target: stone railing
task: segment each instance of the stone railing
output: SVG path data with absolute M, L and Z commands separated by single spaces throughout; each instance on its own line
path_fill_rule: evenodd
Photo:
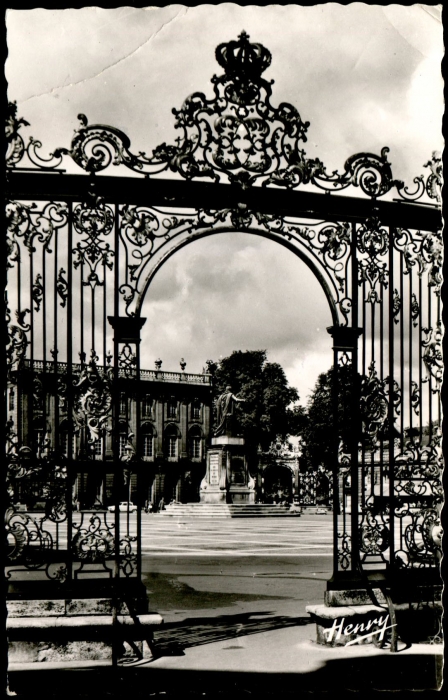
M 161 382 L 211 385 L 212 376 L 206 373 L 198 374 L 179 372 L 173 372 L 158 370 L 140 370 L 140 380 L 144 381 Z M 54 373 L 56 364 L 57 374 L 63 374 L 67 372 L 68 368 L 68 363 L 50 361 L 34 360 L 32 364 L 34 370 L 43 373 L 47 372 Z M 72 373 L 80 373 L 81 364 L 75 362 L 72 366 Z M 119 372 L 119 377 L 127 377 L 128 375 L 125 371 L 120 369 Z M 31 360 L 24 360 L 24 367 L 30 368 L 31 364 Z M 105 367 L 99 364 L 98 370 L 101 374 L 104 371 Z

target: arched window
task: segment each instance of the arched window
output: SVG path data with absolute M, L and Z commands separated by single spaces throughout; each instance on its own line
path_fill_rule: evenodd
M 165 431 L 164 438 L 164 448 L 165 456 L 169 459 L 176 459 L 178 456 L 178 445 L 179 431 L 175 425 L 168 425 Z
M 127 445 L 128 441 L 128 432 L 126 424 L 123 422 L 119 422 L 119 456 L 120 458 L 125 455 L 125 449 Z
M 60 449 L 63 455 L 68 458 L 70 457 L 75 458 L 76 454 L 77 441 L 76 436 L 72 431 L 70 436 L 69 424 L 67 420 L 63 420 L 60 425 L 59 430 L 59 437 Z
M 148 459 L 154 457 L 154 431 L 152 426 L 148 423 L 144 423 L 141 427 L 142 439 L 142 457 Z
M 38 458 L 43 456 L 48 446 L 49 435 L 44 422 L 42 419 L 37 419 L 33 421 L 33 426 L 31 438 L 34 451 Z
M 190 430 L 188 436 L 188 441 L 189 457 L 192 459 L 197 460 L 202 458 L 202 436 L 201 431 L 199 427 L 195 427 Z

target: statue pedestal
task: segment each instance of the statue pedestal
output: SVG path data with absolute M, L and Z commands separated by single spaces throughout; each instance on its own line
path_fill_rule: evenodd
M 201 484 L 200 493 L 200 501 L 206 503 L 255 503 L 255 492 L 254 483 L 248 471 L 245 450 L 245 442 L 243 437 L 219 436 L 211 439 L 211 447 L 207 451 L 207 465 L 206 474 Z

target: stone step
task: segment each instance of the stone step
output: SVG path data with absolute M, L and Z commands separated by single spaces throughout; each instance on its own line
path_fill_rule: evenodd
M 191 503 L 189 504 L 170 504 L 161 512 L 156 514 L 165 517 L 184 517 L 207 518 L 225 518 L 248 517 L 279 517 L 292 516 L 296 517 L 301 514 L 297 511 L 291 511 L 290 505 L 249 504 L 232 504 L 218 503 L 214 504 L 202 503 Z

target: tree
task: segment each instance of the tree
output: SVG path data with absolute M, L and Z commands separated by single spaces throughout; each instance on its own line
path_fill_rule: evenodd
M 338 414 L 339 434 L 337 440 L 334 433 L 333 385 L 334 379 L 334 369 L 332 368 L 326 372 L 319 375 L 314 389 L 308 401 L 301 432 L 302 442 L 301 444 L 303 459 L 307 468 L 315 471 L 321 465 L 330 470 L 334 463 L 335 450 L 339 445 L 339 440 L 342 440 L 344 450 L 349 449 L 352 420 L 350 408 L 352 379 L 351 372 L 351 365 L 338 367 L 338 382 L 339 386 L 338 399 Z
M 330 470 L 334 464 L 336 452 L 342 442 L 343 451 L 349 453 L 353 447 L 353 440 L 366 451 L 374 450 L 380 442 L 387 444 L 390 438 L 389 407 L 388 378 L 382 380 L 378 377 L 372 364 L 367 375 L 356 374 L 359 392 L 356 406 L 352 405 L 353 397 L 353 373 L 351 364 L 338 366 L 337 404 L 338 408 L 338 436 L 334 431 L 333 387 L 335 372 L 333 368 L 319 375 L 317 382 L 308 402 L 301 435 L 302 439 L 302 452 L 305 464 L 310 469 L 314 470 L 321 465 Z M 392 430 L 393 437 L 401 437 L 394 424 Z
M 214 400 L 230 385 L 233 392 L 246 401 L 239 410 L 239 423 L 249 451 L 255 452 L 259 445 L 266 451 L 278 435 L 284 440 L 289 435 L 297 435 L 303 420 L 304 409 L 297 405 L 299 398 L 297 390 L 289 385 L 283 368 L 277 363 L 271 363 L 266 360 L 267 354 L 265 350 L 256 351 L 235 351 L 229 356 L 221 360 L 218 365 L 212 362 L 207 363 L 209 370 L 214 371 Z

